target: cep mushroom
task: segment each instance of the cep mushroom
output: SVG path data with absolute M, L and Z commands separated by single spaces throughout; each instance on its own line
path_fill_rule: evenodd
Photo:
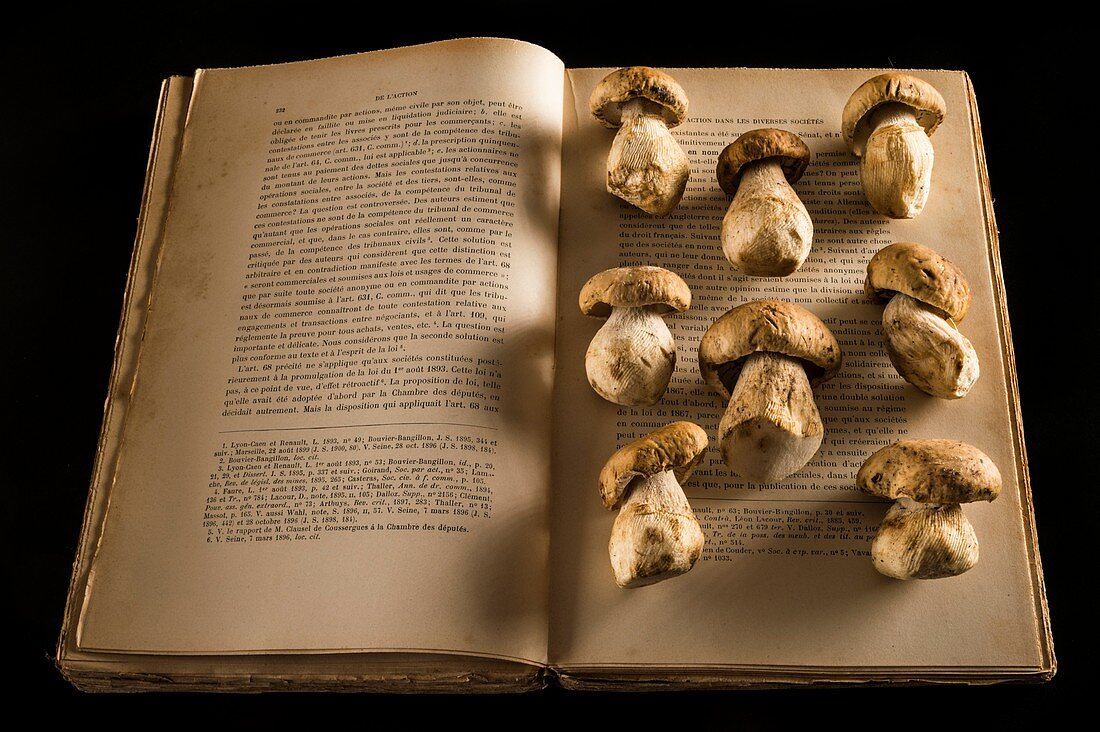
M 978 541 L 974 530 L 961 509 L 960 503 L 994 500 L 1000 493 L 1002 480 L 996 465 L 982 451 L 964 442 L 941 439 L 907 439 L 878 450 L 865 461 L 857 475 L 857 484 L 863 490 L 874 495 L 897 500 L 885 516 L 872 543 L 871 555 L 875 568 L 884 575 L 899 579 L 933 579 L 959 575 L 975 566 L 979 557 Z
M 642 587 L 688 572 L 702 552 L 705 538 L 681 486 L 704 455 L 708 445 L 706 431 L 691 422 L 679 421 L 668 424 L 619 449 L 608 459 L 599 476 L 599 486 L 604 505 L 608 510 L 621 509 L 615 520 L 609 545 L 609 553 L 617 585 L 624 588 Z
M 908 74 L 892 72 L 871 78 L 855 90 L 844 107 L 842 118 L 843 136 L 853 154 L 862 158 L 860 171 L 864 193 L 876 211 L 891 218 L 913 218 L 923 211 L 930 191 L 934 152 L 930 137 L 946 115 L 946 104 L 941 94 L 928 82 Z
M 676 363 L 676 352 L 673 337 L 662 316 L 671 312 L 682 312 L 691 305 L 691 293 L 687 284 L 673 272 L 655 266 L 635 266 L 605 270 L 590 278 L 582 288 L 579 299 L 580 310 L 586 315 L 608 319 L 593 338 L 587 350 L 585 362 L 588 379 L 593 389 L 604 399 L 624 406 L 649 406 L 659 401 L 665 392 Z
M 720 187 L 733 198 L 722 224 L 721 237 L 723 251 L 728 261 L 739 270 L 751 276 L 781 277 L 789 275 L 800 267 L 810 252 L 813 234 L 813 225 L 809 213 L 790 184 L 800 180 L 810 159 L 810 150 L 796 134 L 778 129 L 757 129 L 745 133 L 725 148 L 719 156 L 716 173 Z
M 841 348 L 831 331 L 816 315 L 797 305 L 781 300 L 761 300 L 736 306 L 712 324 L 699 342 L 699 366 L 705 382 L 730 402 L 719 424 L 719 438 L 724 459 L 732 471 L 748 480 L 764 483 L 780 481 L 803 467 L 816 454 L 825 433 L 810 387 L 833 377 L 842 362 Z
M 664 72 L 643 65 L 616 70 L 599 82 L 590 96 L 590 110 L 597 121 L 610 128 L 618 128 L 607 162 L 607 191 L 647 212 L 659 216 L 667 215 L 679 202 L 684 192 L 690 170 L 689 159 L 668 130 L 684 121 L 688 105 L 687 97 L 681 86 Z
M 889 301 L 883 313 L 883 328 L 889 357 L 899 374 L 907 381 L 928 394 L 942 399 L 956 399 L 965 396 L 977 380 L 980 371 L 978 357 L 970 341 L 958 331 L 957 324 L 966 316 L 971 300 L 970 286 L 960 269 L 940 254 L 920 244 L 900 242 L 890 245 L 877 252 L 868 263 L 865 290 L 868 297 L 875 302 Z

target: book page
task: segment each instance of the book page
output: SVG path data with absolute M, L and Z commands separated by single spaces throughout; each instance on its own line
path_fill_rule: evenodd
M 194 654 L 299 651 L 430 650 L 544 662 L 547 629 L 546 572 L 550 405 L 563 68 L 559 59 L 540 48 L 512 41 L 476 39 L 280 66 L 200 72 L 196 79 L 133 393 L 103 532 L 90 574 L 77 640 L 80 650 Z
M 563 667 L 761 667 L 850 669 L 929 668 L 1037 668 L 1046 663 L 1023 510 L 1025 491 L 995 293 L 991 241 L 982 198 L 966 76 L 958 72 L 921 72 L 947 99 L 948 117 L 934 135 L 935 163 L 928 206 L 915 220 L 893 221 L 874 213 L 862 194 L 857 163 L 840 138 L 841 112 L 850 92 L 878 71 L 670 70 L 690 98 L 688 121 L 672 132 L 692 161 L 686 196 L 668 218 L 654 218 L 605 192 L 605 163 L 614 133 L 595 122 L 588 111 L 589 94 L 608 69 L 570 70 L 573 99 L 567 101 L 563 178 L 555 428 L 551 663 Z M 697 355 L 699 340 L 711 323 L 736 304 L 763 298 L 791 299 L 827 322 L 842 346 L 845 362 L 838 376 L 814 389 L 827 434 L 811 464 L 776 485 L 756 485 L 730 474 L 713 439 L 726 403 L 700 379 Z M 869 453 L 905 437 L 966 440 L 987 453 L 1003 474 L 1005 488 L 997 502 L 964 507 L 980 539 L 981 561 L 965 575 L 945 580 L 900 582 L 876 573 L 869 555 L 871 539 L 889 504 L 855 489 L 855 473 Z M 623 591 L 614 584 L 607 548 L 614 516 L 602 508 L 597 488 L 598 471 L 616 448 L 678 418 L 695 421 L 712 436 L 711 450 L 684 488 L 707 537 L 704 552 L 690 573 L 649 587 Z M 963 269 L 973 289 L 973 306 L 959 329 L 971 340 L 981 360 L 981 377 L 966 399 L 942 402 L 903 382 L 887 360 L 881 332 L 882 306 L 868 303 L 862 290 L 866 264 L 873 252 L 894 241 L 915 241 L 937 249 Z M 664 400 L 650 408 L 621 408 L 598 397 L 586 382 L 584 351 L 602 322 L 582 316 L 576 298 L 586 278 L 609 267 L 660 265 L 679 274 L 693 290 L 691 310 L 665 318 L 676 339 L 678 362 Z M 723 257 L 718 232 L 729 201 L 714 179 L 718 153 L 742 132 L 774 126 L 801 134 L 814 157 L 795 189 L 813 217 L 814 250 L 800 270 L 785 279 L 743 277 Z

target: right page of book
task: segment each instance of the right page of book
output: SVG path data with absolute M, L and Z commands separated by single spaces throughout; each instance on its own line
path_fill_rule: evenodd
M 914 220 L 891 220 L 874 212 L 862 194 L 858 163 L 841 137 L 841 112 L 850 93 L 877 70 L 670 69 L 690 97 L 688 120 L 671 132 L 690 158 L 691 174 L 683 201 L 667 218 L 654 217 L 615 198 L 605 190 L 606 160 L 615 132 L 597 123 L 589 112 L 589 94 L 609 69 L 570 70 L 565 113 L 556 377 L 551 662 L 564 668 L 684 668 L 761 667 L 845 670 L 930 669 L 963 675 L 977 669 L 1034 670 L 1049 665 L 1025 477 L 999 299 L 992 228 L 983 195 L 977 128 L 966 75 L 960 72 L 916 72 L 942 92 L 949 112 L 934 136 L 935 160 L 929 204 Z M 700 377 L 697 350 L 702 334 L 719 316 L 740 303 L 765 298 L 788 299 L 814 312 L 828 324 L 843 348 L 844 365 L 836 377 L 814 389 L 826 433 L 820 450 L 810 464 L 776 485 L 746 483 L 726 467 L 715 439 L 725 403 Z M 877 573 L 870 558 L 871 540 L 890 503 L 856 490 L 855 473 L 869 454 L 902 438 L 948 438 L 972 443 L 993 458 L 1005 481 L 999 500 L 963 507 L 980 540 L 980 563 L 962 576 L 934 581 L 898 581 Z M 600 469 L 615 449 L 668 422 L 684 419 L 704 427 L 712 447 L 684 487 L 707 538 L 703 554 L 689 574 L 630 591 L 615 586 L 607 547 L 615 515 L 603 509 L 596 484 Z M 881 327 L 883 305 L 870 303 L 863 292 L 867 260 L 894 241 L 920 242 L 942 253 L 964 270 L 973 290 L 973 304 L 961 328 L 981 358 L 981 376 L 966 398 L 949 402 L 927 396 L 900 378 L 887 359 Z M 692 289 L 691 309 L 667 318 L 679 357 L 666 395 L 653 407 L 622 407 L 599 398 L 585 378 L 585 349 L 603 321 L 582 316 L 576 298 L 586 279 L 607 268 L 654 264 L 678 273 Z M 812 152 L 811 164 L 794 187 L 811 215 L 815 229 L 812 253 L 799 270 L 785 279 L 744 277 L 724 259 L 719 228 L 730 201 L 714 179 L 718 153 L 743 132 L 769 126 L 799 133 Z

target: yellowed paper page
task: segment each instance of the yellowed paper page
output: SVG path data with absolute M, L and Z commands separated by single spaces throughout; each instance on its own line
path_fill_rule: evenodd
M 546 655 L 548 462 L 563 67 L 554 55 L 528 44 L 485 38 L 280 66 L 200 72 L 196 79 L 144 344 L 103 534 L 91 572 L 77 640 L 81 649 L 192 654 L 289 651 L 434 650 L 543 661 Z
M 952 667 L 1036 669 L 1045 663 L 1022 507 L 1023 490 L 991 265 L 991 244 L 981 192 L 966 77 L 959 72 L 918 72 L 945 95 L 949 115 L 933 137 L 936 158 L 929 204 L 915 221 L 891 221 L 875 213 L 862 197 L 856 161 L 840 138 L 841 111 L 850 92 L 876 71 L 671 70 L 691 100 L 688 122 L 672 131 L 693 163 L 687 194 L 669 218 L 660 220 L 622 203 L 604 190 L 605 162 L 613 135 L 588 115 L 588 94 L 609 69 L 569 71 L 573 97 L 567 104 L 559 271 L 551 663 L 564 667 L 753 667 L 867 669 Z M 615 587 L 606 549 L 614 516 L 602 508 L 596 486 L 598 471 L 616 447 L 676 418 L 696 421 L 713 437 L 725 404 L 705 386 L 698 372 L 697 343 L 711 322 L 738 303 L 771 297 L 793 300 L 822 317 L 840 341 L 846 362 L 838 377 L 815 390 L 827 437 L 812 463 L 778 485 L 754 485 L 730 474 L 715 443 L 686 489 L 708 540 L 703 556 L 689 574 L 650 587 L 625 591 Z M 904 437 L 940 437 L 968 441 L 986 452 L 1000 468 L 1006 486 L 996 503 L 965 506 L 982 545 L 979 566 L 964 575 L 947 580 L 902 582 L 877 574 L 869 558 L 870 540 L 888 505 L 855 490 L 854 475 L 867 454 Z M 923 242 L 961 266 L 972 284 L 974 303 L 961 328 L 981 358 L 981 377 L 968 397 L 950 402 L 928 397 L 900 379 L 887 360 L 881 334 L 882 305 L 868 304 L 862 291 L 866 262 L 875 251 L 896 240 Z M 622 408 L 600 399 L 585 381 L 584 349 L 602 322 L 581 316 L 576 297 L 586 278 L 608 267 L 643 264 L 663 266 L 680 274 L 693 290 L 691 311 L 666 318 L 676 339 L 679 361 L 664 401 L 651 408 Z M 718 153 L 744 131 L 774 126 L 799 133 L 814 154 L 806 176 L 794 186 L 815 221 L 814 250 L 801 269 L 786 279 L 750 278 L 736 273 L 723 257 L 717 233 L 729 201 L 714 179 Z

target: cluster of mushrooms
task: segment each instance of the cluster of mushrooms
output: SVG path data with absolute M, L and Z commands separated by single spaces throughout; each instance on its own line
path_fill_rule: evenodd
M 698 348 L 700 376 L 729 403 L 717 429 L 723 460 L 736 475 L 757 483 L 777 483 L 803 468 L 819 450 L 825 431 L 811 388 L 837 374 L 842 362 L 841 346 L 826 324 L 809 310 L 789 302 L 769 299 L 744 303 L 726 312 L 707 329 Z M 947 577 L 967 571 L 978 561 L 977 539 L 959 504 L 996 498 L 1002 481 L 991 460 L 971 445 L 945 440 L 904 440 L 870 455 L 856 477 L 860 489 L 895 501 L 872 544 L 873 565 L 884 575 L 901 579 Z M 616 582 L 621 587 L 640 587 L 688 572 L 702 553 L 705 537 L 681 486 L 707 451 L 709 437 L 700 426 L 681 420 L 668 424 L 614 452 L 599 475 L 599 488 L 606 509 L 619 509 L 608 548 Z M 970 288 L 961 271 L 943 256 L 921 244 L 898 242 L 879 250 L 868 263 L 865 290 L 870 301 L 886 303 L 882 321 L 887 354 L 901 376 L 926 394 L 945 399 L 963 398 L 979 376 L 978 360 L 972 344 L 957 330 L 970 305 Z M 662 399 L 676 366 L 676 345 L 664 317 L 691 307 L 691 289 L 678 274 L 654 265 L 608 269 L 590 278 L 579 294 L 583 314 L 607 319 L 588 346 L 584 365 L 592 389 L 605 400 L 625 406 L 652 406 Z M 796 134 L 775 128 L 746 131 L 718 155 L 717 183 L 732 199 L 720 229 L 724 256 L 738 270 L 750 276 L 784 277 L 799 269 L 811 251 L 814 223 L 794 189 L 812 157 L 809 148 Z M 843 110 L 843 137 L 859 159 L 863 189 L 873 209 L 891 218 L 912 218 L 924 210 L 930 187 L 933 151 L 929 137 L 945 116 L 944 98 L 928 83 L 906 74 L 888 73 L 869 79 L 854 92 Z M 589 108 L 599 122 L 617 130 L 607 161 L 607 191 L 651 214 L 664 217 L 680 203 L 690 172 L 689 160 L 669 130 L 684 121 L 689 103 L 682 87 L 666 73 L 646 67 L 630 67 L 608 74 L 593 91 Z

